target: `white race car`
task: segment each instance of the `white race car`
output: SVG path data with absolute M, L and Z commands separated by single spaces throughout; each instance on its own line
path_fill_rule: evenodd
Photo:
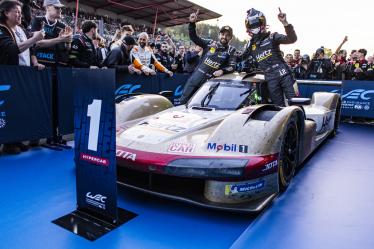
M 167 99 L 159 95 L 150 94 L 126 96 L 117 105 L 117 142 L 116 155 L 119 172 L 118 180 L 121 185 L 145 192 L 206 207 L 225 210 L 245 212 L 259 212 L 289 185 L 296 169 L 328 136 L 335 135 L 338 128 L 341 102 L 339 94 L 334 93 L 320 92 L 314 93 L 312 99 L 296 98 L 290 100 L 289 106 L 281 108 L 271 104 L 267 104 L 266 83 L 260 74 L 235 73 L 208 81 L 200 88 L 186 105 L 173 107 Z

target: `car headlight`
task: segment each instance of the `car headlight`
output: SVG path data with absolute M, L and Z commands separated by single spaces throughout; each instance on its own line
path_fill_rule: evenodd
M 248 160 L 244 159 L 176 159 L 168 164 L 164 169 L 165 173 L 179 176 L 188 177 L 209 177 L 216 178 L 239 177 L 243 175 L 244 169 L 248 162 Z

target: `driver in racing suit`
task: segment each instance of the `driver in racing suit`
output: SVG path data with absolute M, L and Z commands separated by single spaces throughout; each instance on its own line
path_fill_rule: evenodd
M 148 34 L 144 32 L 140 33 L 138 37 L 138 41 L 139 45 L 133 47 L 130 54 L 131 60 L 136 69 L 140 70 L 142 72 L 146 75 L 156 75 L 156 71 L 150 67 L 152 63 L 156 69 L 161 72 L 163 72 L 167 74 L 171 77 L 173 76 L 173 72 L 172 72 L 162 65 L 156 58 L 151 48 L 147 46 L 148 42 Z
M 198 12 L 190 14 L 189 35 L 191 40 L 197 45 L 203 48 L 203 53 L 201 61 L 192 74 L 186 83 L 180 100 L 180 104 L 185 104 L 201 85 L 207 81 L 210 77 L 218 77 L 224 74 L 233 72 L 236 64 L 235 48 L 229 45 L 233 35 L 232 27 L 227 26 L 223 26 L 220 31 L 219 38 L 219 42 L 216 42 L 210 39 L 204 39 L 199 37 L 196 32 L 196 25 L 195 23 L 197 19 Z
M 285 28 L 286 35 L 266 31 L 266 19 L 263 13 L 252 8 L 246 12 L 248 13 L 245 21 L 247 33 L 252 37 L 243 55 L 243 59 L 244 59 L 251 55 L 256 61 L 258 66 L 264 73 L 267 84 L 270 97 L 274 104 L 280 106 L 285 106 L 284 95 L 289 99 L 296 96 L 293 86 L 295 80 L 292 71 L 285 62 L 281 54 L 281 51 L 279 47 L 280 44 L 291 44 L 297 41 L 297 37 L 292 25 L 287 22 L 285 13 L 280 12 L 278 18 L 284 26 Z

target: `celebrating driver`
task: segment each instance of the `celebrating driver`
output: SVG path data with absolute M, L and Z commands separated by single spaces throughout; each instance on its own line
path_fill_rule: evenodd
M 278 33 L 271 33 L 266 30 L 266 19 L 263 13 L 252 8 L 248 12 L 245 22 L 247 32 L 251 37 L 250 43 L 243 55 L 244 59 L 251 55 L 256 61 L 259 67 L 264 73 L 266 79 L 271 100 L 276 105 L 281 106 L 285 106 L 284 95 L 289 99 L 295 97 L 295 91 L 292 84 L 296 83 L 291 70 L 287 65 L 282 56 L 279 46 L 281 44 L 290 44 L 296 42 L 297 38 L 296 34 L 292 25 L 287 22 L 286 15 L 280 11 L 278 18 L 285 28 L 286 36 Z
M 191 40 L 197 45 L 203 48 L 203 53 L 201 61 L 188 80 L 184 88 L 180 101 L 181 104 L 185 104 L 201 85 L 213 76 L 218 77 L 224 74 L 233 72 L 235 68 L 236 58 L 234 55 L 236 49 L 228 44 L 233 36 L 232 28 L 228 26 L 223 26 L 220 31 L 219 36 L 219 43 L 210 39 L 204 39 L 199 37 L 196 32 L 196 24 L 198 11 L 190 15 L 189 34 Z

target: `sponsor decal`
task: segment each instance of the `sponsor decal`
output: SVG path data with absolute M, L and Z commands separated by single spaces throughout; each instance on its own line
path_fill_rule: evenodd
M 278 166 L 278 161 L 276 160 L 273 161 L 268 163 L 264 165 L 264 167 L 262 171 L 265 172 L 263 171 L 267 171 L 273 168 Z
M 116 151 L 116 157 L 120 157 L 126 159 L 126 160 L 130 160 L 134 161 L 136 160 L 136 156 L 138 156 L 134 153 L 130 153 L 132 152 L 125 151 L 118 149 Z
M 210 53 L 213 53 L 211 54 L 215 53 L 216 49 L 213 47 L 210 48 Z
M 256 45 L 254 43 L 252 46 L 252 51 L 256 50 Z
M 212 60 L 208 57 L 206 59 L 205 57 L 204 64 L 205 64 L 210 67 L 215 69 L 219 69 L 220 63 L 216 62 Z
M 269 50 L 271 49 L 267 50 L 257 55 L 256 58 L 257 62 L 260 62 L 266 59 L 271 56 L 272 56 L 271 50 Z
M 167 152 L 179 153 L 183 153 L 187 154 L 192 153 L 194 152 L 195 146 L 194 144 L 184 143 L 172 143 L 168 148 Z
M 228 144 L 222 144 L 212 143 L 208 143 L 207 148 L 207 150 L 213 150 L 217 152 L 222 151 L 233 152 L 248 153 L 248 146 L 246 145 Z
M 84 153 L 80 153 L 80 160 L 86 161 L 97 165 L 104 166 L 109 166 L 109 160 L 105 158 L 101 158 L 96 156 L 89 155 Z
M 107 197 L 100 194 L 96 194 L 96 195 L 91 194 L 91 192 L 87 192 L 86 195 L 86 202 L 91 205 L 101 209 L 105 210 L 105 202 L 107 198 Z
M 226 185 L 225 188 L 225 195 L 229 195 L 241 193 L 247 193 L 259 190 L 265 187 L 265 180 L 260 180 L 262 181 L 259 181 L 251 183 L 238 184 L 234 184 Z
M 38 52 L 37 54 L 37 58 L 39 59 L 54 60 L 54 54 L 52 53 L 48 53 Z
M 185 116 L 183 115 L 173 115 L 173 118 L 183 118 Z
M 115 91 L 115 94 L 116 96 L 126 94 L 130 94 L 136 91 L 136 90 L 141 88 L 143 86 L 139 84 L 135 85 L 131 84 L 125 84 L 121 86 Z

